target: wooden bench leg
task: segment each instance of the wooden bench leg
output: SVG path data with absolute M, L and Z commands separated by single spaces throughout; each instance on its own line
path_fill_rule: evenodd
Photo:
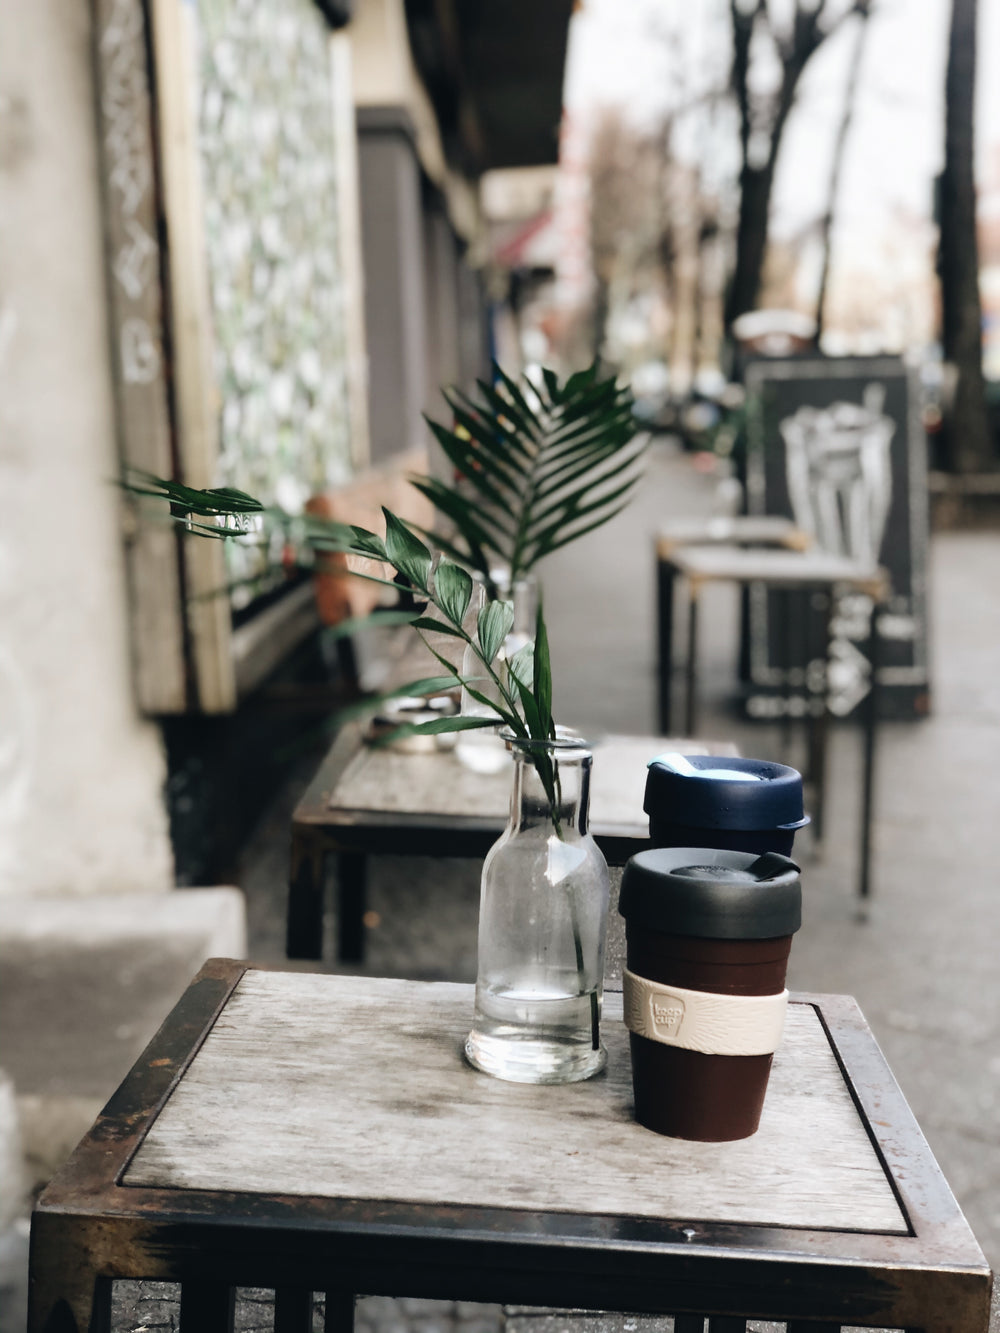
M 322 959 L 326 853 L 322 842 L 316 837 L 293 833 L 286 926 L 286 956 L 293 959 Z
M 179 1333 L 232 1333 L 234 1325 L 235 1301 L 235 1289 L 225 1284 L 207 1281 L 187 1281 L 182 1283 L 179 1323 Z
M 684 1315 L 678 1315 L 674 1317 L 674 1333 L 704 1333 L 704 1316 L 688 1314 Z

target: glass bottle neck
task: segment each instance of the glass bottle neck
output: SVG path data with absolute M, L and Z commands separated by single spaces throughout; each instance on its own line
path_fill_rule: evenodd
M 543 750 L 551 765 L 554 801 L 550 797 L 535 761 L 535 751 L 513 745 L 515 769 L 508 828 L 510 832 L 519 832 L 534 827 L 547 826 L 556 830 L 564 838 L 579 837 L 588 834 L 590 772 L 592 759 L 590 752 L 584 749 L 551 747 Z

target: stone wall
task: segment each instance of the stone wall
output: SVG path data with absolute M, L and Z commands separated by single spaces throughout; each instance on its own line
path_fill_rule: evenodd
M 199 0 L 198 12 L 200 148 L 220 413 L 219 480 L 297 513 L 309 495 L 348 480 L 352 471 L 347 378 L 346 321 L 339 222 L 334 98 L 351 96 L 351 89 L 334 87 L 328 28 L 313 0 Z M 255 559 L 251 548 L 229 545 L 226 552 L 234 577 L 250 574 Z

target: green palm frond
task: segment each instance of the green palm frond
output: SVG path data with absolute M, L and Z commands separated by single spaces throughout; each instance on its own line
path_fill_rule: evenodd
M 251 530 L 248 520 L 264 514 L 267 506 L 246 493 L 230 486 L 199 490 L 136 468 L 128 468 L 118 484 L 129 494 L 163 499 L 169 503 L 170 517 L 183 523 L 187 530 L 197 535 L 221 539 L 244 534 Z M 196 519 L 219 520 L 205 523 Z
M 461 479 L 453 487 L 434 477 L 410 478 L 454 529 L 447 536 L 451 552 L 488 579 L 491 563 L 507 566 L 513 583 L 545 556 L 608 521 L 624 507 L 639 477 L 638 463 L 645 448 L 645 438 L 637 439 L 631 391 L 611 377 L 600 379 L 596 364 L 560 383 L 554 372 L 544 369 L 540 384 L 514 380 L 494 364 L 495 384 L 478 381 L 479 400 L 453 389 L 444 393 L 454 419 L 452 429 L 428 418 L 430 429 Z M 445 540 L 434 534 L 438 546 Z

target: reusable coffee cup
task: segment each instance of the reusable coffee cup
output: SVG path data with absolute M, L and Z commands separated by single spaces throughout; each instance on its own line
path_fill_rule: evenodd
M 650 817 L 650 835 L 654 846 L 712 847 L 760 853 L 771 851 L 790 855 L 796 831 L 810 821 L 803 811 L 801 773 L 786 765 L 756 759 L 668 753 L 649 761 L 643 808 Z
M 657 1133 L 690 1140 L 725 1141 L 749 1137 L 758 1129 L 773 1056 L 781 1040 L 787 999 L 785 977 L 792 936 L 802 922 L 799 868 L 785 856 L 772 852 L 761 855 L 729 850 L 686 847 L 650 849 L 632 857 L 625 866 L 618 908 L 626 923 L 626 966 L 623 979 L 625 1025 L 629 1028 L 636 1120 Z

